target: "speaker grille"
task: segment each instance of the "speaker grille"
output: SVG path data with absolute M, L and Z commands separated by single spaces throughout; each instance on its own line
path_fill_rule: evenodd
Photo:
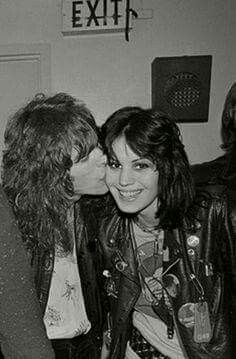
M 208 120 L 209 98 L 210 80 L 211 60 L 211 56 L 200 56 L 188 57 L 163 58 L 159 58 L 155 59 L 152 65 L 152 106 L 165 111 L 173 115 L 178 122 L 204 122 Z
M 201 91 L 201 84 L 195 75 L 190 73 L 181 72 L 177 74 L 170 77 L 166 82 L 164 89 L 164 95 L 168 103 L 172 106 L 178 108 L 183 108 L 190 107 L 194 105 L 199 102 Z

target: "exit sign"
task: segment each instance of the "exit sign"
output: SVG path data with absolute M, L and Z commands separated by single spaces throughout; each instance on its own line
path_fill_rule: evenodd
M 68 35 L 88 33 L 122 32 L 126 29 L 126 16 L 127 0 L 82 0 L 78 1 L 66 0 L 62 0 L 62 30 L 63 34 Z

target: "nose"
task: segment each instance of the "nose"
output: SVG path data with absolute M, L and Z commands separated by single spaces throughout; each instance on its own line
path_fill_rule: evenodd
M 102 162 L 106 164 L 107 164 L 107 157 L 104 153 L 102 156 Z
M 107 162 L 107 156 L 104 154 L 102 154 L 101 159 L 101 164 L 105 166 L 106 166 Z
M 122 169 L 121 167 L 119 179 L 119 184 L 122 186 L 126 186 L 134 183 L 134 180 L 132 174 L 129 169 L 127 169 L 123 167 Z

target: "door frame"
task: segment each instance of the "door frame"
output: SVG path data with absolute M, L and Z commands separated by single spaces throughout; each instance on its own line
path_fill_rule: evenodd
M 21 61 L 23 60 L 36 61 L 38 66 L 38 92 L 50 93 L 51 89 L 51 48 L 50 44 L 40 43 L 42 44 L 20 44 L 0 45 L 0 62 L 13 61 Z

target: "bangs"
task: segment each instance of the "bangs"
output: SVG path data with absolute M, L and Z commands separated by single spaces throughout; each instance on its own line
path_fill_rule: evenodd
M 150 153 L 150 142 L 148 143 L 144 137 L 144 134 L 139 131 L 133 131 L 130 129 L 126 129 L 128 130 L 124 132 L 124 136 L 128 145 L 134 153 L 140 157 L 141 158 L 147 158 L 152 160 L 153 161 L 152 157 Z

